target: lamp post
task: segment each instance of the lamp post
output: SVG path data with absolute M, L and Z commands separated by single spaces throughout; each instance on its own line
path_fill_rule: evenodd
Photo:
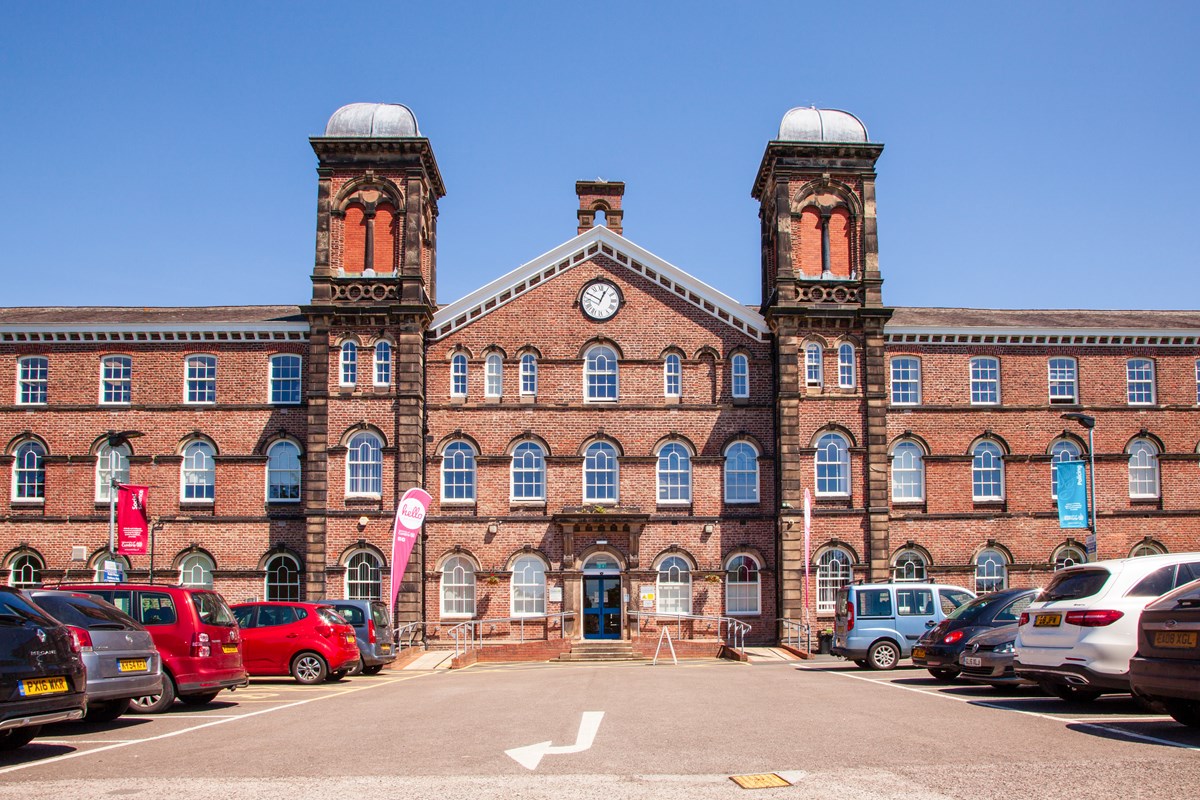
M 108 488 L 109 498 L 109 539 L 108 550 L 110 558 L 116 554 L 116 501 L 119 484 L 117 480 L 117 468 L 119 461 L 117 448 L 131 439 L 141 437 L 142 433 L 135 431 L 110 431 L 104 434 L 106 443 L 109 449 L 109 484 Z
M 1096 421 L 1094 417 L 1078 412 L 1061 413 L 1061 418 L 1077 422 L 1087 430 L 1088 434 L 1089 467 L 1090 479 L 1090 522 L 1091 542 L 1095 557 L 1098 557 L 1097 517 L 1095 479 L 1095 466 L 1094 429 Z

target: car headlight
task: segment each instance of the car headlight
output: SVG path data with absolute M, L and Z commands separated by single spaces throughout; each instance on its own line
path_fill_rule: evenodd
M 994 651 L 997 654 L 1010 654 L 1015 652 L 1015 642 L 1009 641 L 996 647 Z

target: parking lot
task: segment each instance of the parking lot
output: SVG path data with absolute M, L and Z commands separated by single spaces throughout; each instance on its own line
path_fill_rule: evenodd
M 57 725 L 32 744 L 0 759 L 0 797 L 327 797 L 346 792 L 402 797 L 611 797 L 699 798 L 739 796 L 743 791 L 730 776 L 777 773 L 792 785 L 754 791 L 776 797 L 835 798 L 1086 798 L 1191 796 L 1200 777 L 1200 733 L 1137 706 L 1128 696 L 1112 696 L 1078 707 L 1025 690 L 1002 692 L 964 684 L 939 685 L 921 669 L 869 672 L 832 658 L 795 663 L 764 658 L 751 664 L 685 660 L 678 665 L 479 665 L 462 671 L 394 671 L 306 688 L 285 679 L 254 679 L 251 686 L 199 710 L 177 704 L 169 714 L 150 717 L 127 716 L 107 725 Z

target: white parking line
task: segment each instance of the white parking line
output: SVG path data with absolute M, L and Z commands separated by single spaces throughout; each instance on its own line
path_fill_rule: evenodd
M 832 674 L 894 688 L 943 698 L 955 701 L 1048 720 L 1067 725 L 1072 724 L 1104 730 L 1123 737 L 1195 751 L 1200 750 L 1200 746 L 1192 745 L 1133 732 L 1109 725 L 1094 722 L 1092 718 L 1072 718 L 1014 708 L 973 698 L 920 688 L 901 685 L 887 680 L 877 679 L 846 672 L 805 666 L 801 665 L 796 668 L 807 671 Z M 1155 721 L 1168 718 L 1140 717 L 1136 721 Z
M 433 673 L 416 673 L 412 675 L 399 676 L 385 682 L 375 682 L 285 704 L 238 715 L 227 716 L 198 725 L 145 738 L 128 740 L 118 740 L 100 747 L 77 751 L 41 760 L 0 768 L 0 775 L 29 768 L 95 754 L 136 744 L 161 740 L 238 720 L 288 709 L 354 692 L 414 679 Z M 69 746 L 80 742 L 53 740 Z M 52 740 L 34 740 L 48 742 Z

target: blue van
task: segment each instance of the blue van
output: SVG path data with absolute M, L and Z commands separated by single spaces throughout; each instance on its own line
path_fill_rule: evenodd
M 913 646 L 921 636 L 959 606 L 975 598 L 975 593 L 962 587 L 936 584 L 901 582 L 876 584 L 850 584 L 839 589 L 836 596 L 834 639 L 832 653 L 854 661 L 861 667 L 882 670 L 893 669 L 901 659 L 910 657 Z

